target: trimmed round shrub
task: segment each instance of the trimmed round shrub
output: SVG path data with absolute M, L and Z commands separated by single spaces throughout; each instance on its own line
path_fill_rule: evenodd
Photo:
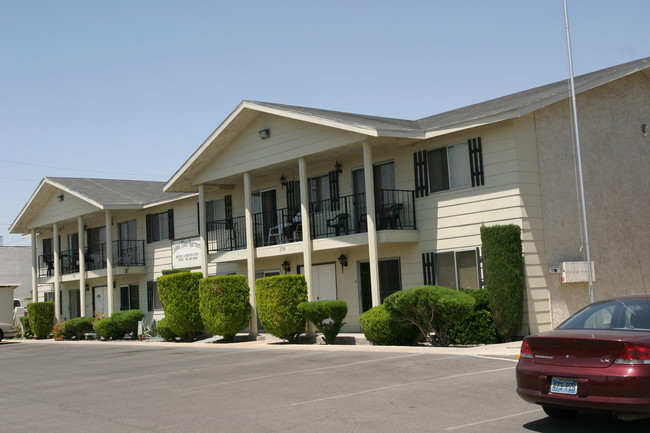
M 463 320 L 473 312 L 474 306 L 474 299 L 470 295 L 454 289 L 438 286 L 422 286 L 397 292 L 387 297 L 384 302 L 385 308 L 400 321 L 414 325 L 419 329 L 422 337 L 432 345 L 447 346 L 447 332 L 450 325 L 455 322 Z
M 132 337 L 135 337 L 137 335 L 138 327 L 138 322 L 142 320 L 143 314 L 142 310 L 126 310 L 113 313 L 111 317 L 117 327 L 119 327 L 124 336 L 124 334 L 128 334 Z
M 47 338 L 51 331 L 54 321 L 54 306 L 53 302 L 32 302 L 27 305 L 28 316 L 30 329 L 36 337 L 36 338 L 41 339 Z
M 63 339 L 73 339 L 82 340 L 87 332 L 88 333 L 93 332 L 94 330 L 93 326 L 95 319 L 91 317 L 77 317 L 64 322 L 63 335 Z
M 163 318 L 157 322 L 156 326 L 157 334 L 161 337 L 166 341 L 175 341 L 177 336 L 170 327 L 167 319 Z
M 116 324 L 112 317 L 108 317 L 95 322 L 93 328 L 96 334 L 100 337 L 106 340 L 115 340 L 122 339 L 125 334 L 121 328 Z
M 280 275 L 262 278 L 256 280 L 256 299 L 259 318 L 265 330 L 275 336 L 293 343 L 297 341 L 299 336 L 305 329 L 306 322 L 298 310 L 298 304 L 307 301 L 307 285 L 302 275 Z
M 342 321 L 348 313 L 348 306 L 347 302 L 340 300 L 323 300 L 321 301 L 303 302 L 298 305 L 298 310 L 303 317 L 314 325 L 323 335 L 324 339 L 327 344 L 333 344 L 342 327 L 346 323 Z
M 251 315 L 250 298 L 250 290 L 244 275 L 227 275 L 204 278 L 199 281 L 200 314 L 206 331 L 216 335 L 222 335 L 226 341 L 232 341 L 235 335 L 250 324 Z
M 184 341 L 192 341 L 196 335 L 200 334 L 204 329 L 200 314 L 199 282 L 202 277 L 201 273 L 181 272 L 161 276 L 157 280 L 157 287 L 164 310 L 165 316 L 172 331 Z
M 447 338 L 449 344 L 462 345 L 489 344 L 497 343 L 500 341 L 489 306 L 489 295 L 487 290 L 462 290 L 466 293 L 474 298 L 475 302 L 474 312 L 466 319 L 462 321 L 454 323 L 449 327 Z
M 361 314 L 359 318 L 362 331 L 365 337 L 370 343 L 378 345 L 387 345 L 400 346 L 411 345 L 415 343 L 420 333 L 419 329 L 413 325 L 404 325 L 386 309 L 384 305 L 379 305 Z

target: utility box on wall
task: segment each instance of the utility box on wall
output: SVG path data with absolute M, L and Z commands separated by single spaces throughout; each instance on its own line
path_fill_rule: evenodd
M 576 261 L 574 262 L 561 262 L 561 283 L 573 283 L 588 282 L 588 278 L 587 261 Z M 592 260 L 591 265 L 591 271 L 592 281 L 595 281 L 594 263 Z

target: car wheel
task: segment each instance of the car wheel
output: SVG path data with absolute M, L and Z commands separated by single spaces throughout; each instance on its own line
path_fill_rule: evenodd
M 556 419 L 569 419 L 573 418 L 577 414 L 577 410 L 574 410 L 554 407 L 546 406 L 542 406 L 545 413 L 550 417 Z

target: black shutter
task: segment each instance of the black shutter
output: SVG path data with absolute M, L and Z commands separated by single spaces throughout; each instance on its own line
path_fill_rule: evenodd
M 201 228 L 200 208 L 200 203 L 197 202 L 197 233 L 200 235 L 202 233 Z M 207 232 L 207 230 L 204 231 Z M 207 225 L 207 222 L 206 223 Z
M 154 311 L 154 293 L 156 281 L 147 281 L 147 311 L 152 312 L 150 311 Z
M 175 239 L 174 226 L 173 209 L 169 209 L 168 212 L 168 225 L 169 239 Z
M 479 137 L 477 138 L 473 138 L 468 140 L 469 153 L 471 174 L 472 187 L 484 185 L 484 174 L 482 154 L 482 149 L 481 138 Z
M 330 206 L 332 211 L 338 211 L 340 206 L 339 205 L 339 174 L 338 170 L 333 170 L 328 173 L 329 177 L 330 202 Z
M 295 182 L 293 181 L 288 181 L 285 186 L 286 190 L 286 200 L 288 212 L 289 212 L 296 207 L 295 198 L 294 194 Z
M 422 253 L 422 257 L 423 275 L 424 285 L 435 285 L 435 253 L 431 252 L 426 253 Z
M 415 190 L 416 198 L 428 196 L 429 194 L 428 176 L 427 163 L 427 151 L 418 151 L 413 154 L 414 164 Z
M 147 213 L 146 218 L 146 242 L 151 244 L 152 240 L 152 215 Z

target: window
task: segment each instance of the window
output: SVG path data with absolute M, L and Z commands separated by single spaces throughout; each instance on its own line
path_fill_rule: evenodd
M 122 311 L 135 309 L 139 309 L 139 288 L 137 284 L 121 285 L 120 288 L 120 310 Z
M 480 283 L 479 252 L 478 248 L 474 250 L 456 251 L 440 253 L 426 253 L 422 254 L 422 259 L 424 275 L 424 284 L 431 285 L 437 285 L 456 289 L 460 288 L 467 289 L 478 289 L 482 286 Z
M 414 153 L 414 168 L 416 197 L 423 197 L 435 192 L 467 187 L 484 185 L 484 177 L 481 138 L 468 139 L 467 144 L 461 143 L 436 149 L 419 151 Z
M 429 181 L 429 188 L 430 192 L 434 192 L 458 188 L 467 187 L 471 185 L 469 162 L 469 149 L 464 143 L 433 150 L 427 152 L 427 158 Z
M 159 295 L 157 288 L 157 281 L 147 281 L 147 304 L 149 312 L 156 310 L 162 310 L 163 308 Z
M 312 211 L 317 212 L 327 209 L 325 201 L 330 199 L 329 175 L 322 175 L 324 176 L 315 177 L 309 179 L 309 198 L 311 205 Z
M 146 216 L 147 236 L 147 243 L 149 243 L 174 238 L 173 210 L 171 209 L 165 212 L 154 214 L 149 214 Z
M 255 277 L 256 279 L 280 275 L 280 271 L 278 270 L 268 270 L 266 271 L 256 271 Z

